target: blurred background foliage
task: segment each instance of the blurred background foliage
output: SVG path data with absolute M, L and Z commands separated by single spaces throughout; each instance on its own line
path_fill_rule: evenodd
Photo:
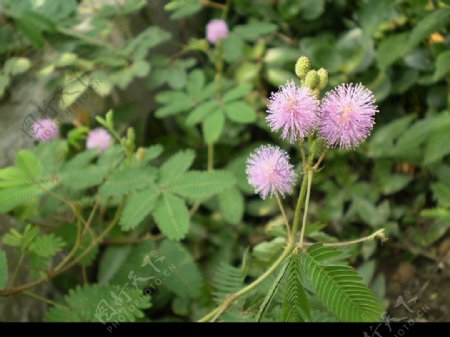
M 33 142 L 21 132 L 23 118 L 58 93 L 58 110 L 70 112 L 63 123 L 63 132 L 74 149 L 81 149 L 82 130 L 95 124 L 94 117 L 114 108 L 119 131 L 135 126 L 138 145 L 161 144 L 164 148 L 163 160 L 180 149 L 193 149 L 197 155 L 193 167 L 204 170 L 208 168 L 207 143 L 214 144 L 214 159 L 208 166 L 227 170 L 235 176 L 237 184 L 204 204 L 192 218 L 189 233 L 181 245 L 166 241 L 160 246 L 159 232 L 151 220 L 146 220 L 136 234 L 153 233 L 145 239 L 118 245 L 103 245 L 90 260 L 89 278 L 92 283 L 123 284 L 143 253 L 156 247 L 175 260 L 187 261 L 178 276 L 163 284 L 152 296 L 152 305 L 146 320 L 197 319 L 211 300 L 209 284 L 221 264 L 222 275 L 256 275 L 267 266 L 283 245 L 279 233 L 282 223 L 275 200 L 259 200 L 246 182 L 245 163 L 248 153 L 261 143 L 277 143 L 297 159 L 297 151 L 268 131 L 264 118 L 267 97 L 280 85 L 295 77 L 293 69 L 298 56 L 307 55 L 315 68 L 326 67 L 330 73 L 329 89 L 342 82 L 361 82 L 373 91 L 379 105 L 374 132 L 357 151 L 332 151 L 327 158 L 324 169 L 314 182 L 311 213 L 317 228 L 325 228 L 323 232 L 310 233 L 310 238 L 324 241 L 357 238 L 385 226 L 389 241 L 381 247 L 371 240 L 346 252 L 363 277 L 393 314 L 397 314 L 396 298 L 408 289 L 433 308 L 429 320 L 448 320 L 448 286 L 450 207 L 450 12 L 449 1 L 437 0 L 260 0 L 244 1 L 174 0 L 170 1 L 142 0 L 0 0 L 0 128 L 3 137 L 13 139 L 0 147 L 5 150 L 11 146 L 34 147 Z M 211 18 L 224 18 L 231 33 L 216 49 L 205 40 L 205 26 Z M 63 295 L 77 284 L 77 273 L 56 278 L 55 291 Z M 293 212 L 295 200 L 287 198 L 288 214 Z M 197 286 L 181 287 L 184 277 Z M 256 304 L 266 290 L 261 289 L 254 295 Z M 244 320 L 230 312 L 226 318 Z M 19 90 L 25 86 L 29 88 L 28 95 Z M 10 164 L 10 159 L 4 157 L 2 165 Z M 19 220 L 25 218 L 24 213 L 15 215 Z M 241 270 L 230 267 L 243 264 Z

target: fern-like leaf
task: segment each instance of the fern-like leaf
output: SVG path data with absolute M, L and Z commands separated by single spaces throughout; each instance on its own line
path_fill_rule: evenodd
M 21 205 L 29 202 L 33 199 L 38 197 L 44 193 L 44 191 L 33 185 L 22 185 L 24 186 L 13 187 L 15 188 L 1 189 L 0 192 L 0 213 L 6 213 L 17 207 Z
M 213 294 L 215 302 L 221 303 L 226 296 L 239 290 L 243 287 L 244 283 L 245 275 L 244 271 L 240 268 L 231 266 L 231 265 L 221 262 L 219 266 L 214 275 L 212 283 L 215 290 Z
M 26 177 L 31 181 L 38 179 L 42 172 L 43 168 L 41 163 L 37 157 L 29 150 L 20 150 L 16 155 L 15 159 L 17 168 L 21 170 Z
M 339 320 L 349 322 L 358 322 L 379 321 L 381 316 L 382 310 L 380 302 L 373 294 L 363 283 L 361 278 L 354 269 L 348 266 L 340 265 L 328 265 L 325 260 L 331 257 L 341 255 L 339 251 L 331 247 L 324 247 L 321 243 L 317 243 L 308 248 L 308 250 L 301 255 L 301 263 L 303 271 L 311 282 L 318 297 L 332 313 L 334 313 Z
M 43 235 L 36 238 L 30 245 L 29 250 L 35 253 L 40 256 L 45 257 L 51 257 L 64 248 L 66 244 L 61 238 L 53 234 L 49 234 L 47 235 Z
M 108 177 L 105 183 L 101 186 L 99 190 L 99 194 L 103 197 L 119 197 L 140 189 L 145 188 L 149 184 L 154 181 L 156 174 L 156 169 L 149 167 L 139 167 L 137 168 L 133 168 L 117 172 Z
M 142 294 L 142 291 L 137 290 L 130 285 L 122 286 L 102 286 L 94 284 L 94 285 L 79 286 L 69 291 L 68 295 L 65 296 L 65 305 L 59 304 L 49 309 L 44 319 L 45 322 L 133 322 L 138 318 L 142 318 L 145 314 L 141 311 L 150 307 L 150 297 Z
M 107 168 L 105 167 L 93 165 L 88 165 L 86 167 L 74 170 L 67 171 L 60 174 L 61 184 L 70 188 L 74 190 L 81 190 L 85 189 L 101 184 L 107 173 Z
M 235 183 L 235 177 L 230 173 L 225 171 L 201 172 L 192 171 L 185 174 L 170 185 L 169 190 L 170 191 L 184 197 L 194 200 L 204 200 L 216 194 L 221 192 L 230 187 Z
M 293 254 L 290 260 L 286 277 L 285 297 L 282 306 L 282 321 L 287 322 L 303 322 L 311 320 L 311 312 L 308 298 L 301 281 L 302 275 L 300 260 L 299 255 Z
M 157 199 L 159 195 L 159 191 L 152 182 L 147 188 L 135 194 L 131 195 L 129 199 L 128 199 L 121 217 L 120 224 L 122 230 L 127 231 L 132 229 L 139 225 L 144 218 L 153 210 L 156 204 Z
M 290 263 L 289 264 L 290 259 L 287 260 L 289 261 L 285 261 L 280 270 L 277 276 L 273 282 L 266 295 L 261 305 L 257 315 L 256 317 L 256 321 L 259 322 L 261 321 L 272 300 L 277 292 L 277 291 L 284 276 Z

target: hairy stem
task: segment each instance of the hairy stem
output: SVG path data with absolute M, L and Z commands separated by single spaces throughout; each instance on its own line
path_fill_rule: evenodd
M 327 149 L 324 149 L 318 160 L 314 166 L 313 169 L 316 170 L 318 169 L 321 163 L 325 157 L 326 153 L 327 153 Z
M 298 197 L 297 205 L 295 211 L 291 241 L 295 241 L 295 238 L 297 234 L 301 218 L 302 210 L 303 205 L 306 192 L 307 180 L 307 179 L 304 175 L 299 195 L 299 199 Z
M 305 152 L 303 146 L 303 142 L 300 142 L 300 150 L 302 162 L 303 166 L 306 162 L 306 157 Z
M 323 243 L 323 246 L 332 247 L 348 246 L 351 245 L 371 240 L 375 240 L 373 239 L 378 238 L 383 242 L 387 240 L 387 239 L 384 233 L 385 229 L 383 228 L 368 236 L 353 240 L 346 241 L 333 243 Z M 303 246 L 309 246 L 315 243 L 304 243 Z
M 23 262 L 25 255 L 24 250 L 21 250 L 21 251 L 20 255 L 19 260 L 13 273 L 13 275 L 11 281 L 9 285 L 11 287 L 13 287 L 15 281 L 18 273 L 23 263 Z
M 288 219 L 284 208 L 280 197 L 278 194 L 275 194 L 281 212 L 284 220 L 285 225 L 287 230 L 288 236 L 288 238 L 291 238 L 291 233 L 290 229 L 289 220 Z
M 307 186 L 306 197 L 303 215 L 303 220 L 300 237 L 299 243 L 300 247 L 302 247 L 304 238 L 304 235 L 306 227 L 306 222 L 308 214 L 310 197 L 311 188 L 313 176 L 313 172 L 312 170 L 308 170 L 307 177 Z
M 59 305 L 59 304 L 51 300 L 41 296 L 29 291 L 24 291 L 23 294 L 38 300 L 43 302 L 54 306 Z

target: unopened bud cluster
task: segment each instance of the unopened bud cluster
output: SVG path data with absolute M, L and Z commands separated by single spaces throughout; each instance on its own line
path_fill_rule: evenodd
M 311 69 L 311 65 L 309 60 L 306 56 L 302 56 L 297 60 L 295 67 L 295 71 L 296 75 L 300 78 L 302 86 L 308 86 L 317 97 L 322 89 L 323 90 L 327 86 L 328 82 L 328 73 L 326 69 L 322 68 L 318 70 Z

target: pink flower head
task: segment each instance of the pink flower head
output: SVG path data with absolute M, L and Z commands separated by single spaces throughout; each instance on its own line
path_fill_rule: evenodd
M 373 93 L 361 84 L 355 84 L 351 83 L 341 85 L 329 92 L 327 94 L 322 101 L 320 112 L 320 118 L 319 135 L 326 141 L 329 146 L 337 146 L 348 149 L 356 147 L 365 140 L 372 130 L 374 123 L 374 116 L 378 111 Z
M 59 128 L 56 122 L 53 120 L 49 118 L 43 118 L 45 119 L 36 120 L 32 126 L 33 132 L 36 139 L 43 142 L 48 142 L 53 140 L 57 138 L 59 133 Z
M 279 91 L 271 95 L 268 105 L 268 115 L 266 119 L 270 127 L 274 132 L 282 130 L 281 137 L 288 140 L 293 143 L 306 137 L 314 131 L 318 123 L 318 101 L 312 92 L 308 87 L 297 87 L 292 80 L 281 87 Z
M 103 128 L 97 128 L 91 131 L 90 131 L 87 137 L 86 147 L 89 149 L 97 149 L 102 152 L 107 150 L 110 146 L 112 142 L 112 138 L 110 134 Z
M 249 183 L 254 187 L 257 193 L 264 199 L 269 195 L 272 196 L 276 194 L 283 196 L 292 192 L 293 187 L 295 182 L 296 176 L 293 166 L 289 162 L 289 155 L 278 147 L 272 146 L 260 146 L 255 152 L 251 154 L 247 161 L 247 174 Z
M 216 44 L 218 41 L 227 37 L 229 32 L 228 29 L 226 22 L 220 19 L 213 19 L 207 24 L 206 29 L 206 36 L 208 40 L 209 41 L 213 44 Z

